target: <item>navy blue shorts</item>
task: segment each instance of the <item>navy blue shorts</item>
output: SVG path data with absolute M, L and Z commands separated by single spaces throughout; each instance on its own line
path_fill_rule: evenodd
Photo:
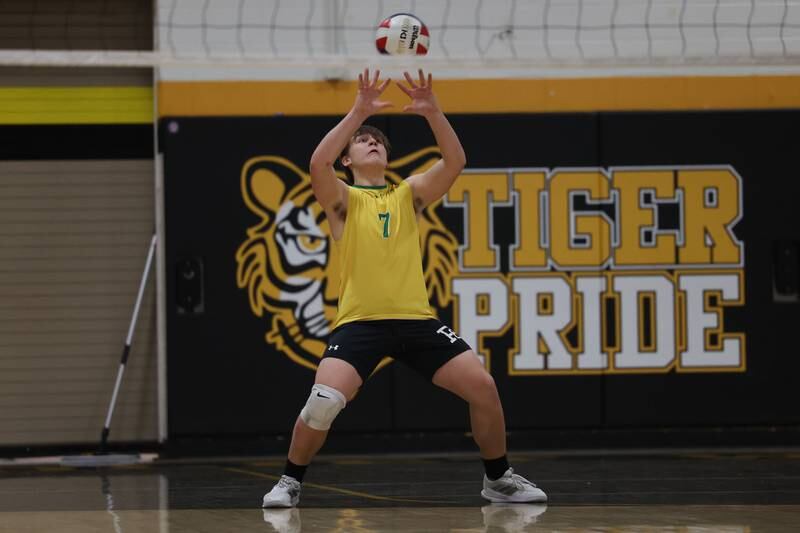
M 387 320 L 367 320 L 351 322 L 338 327 L 331 333 L 324 357 L 334 357 L 348 362 L 355 368 L 365 383 L 383 358 L 387 356 L 401 362 L 430 380 L 438 369 L 454 357 L 470 349 L 469 345 L 452 330 L 437 319 L 407 320 L 402 319 L 391 319 Z

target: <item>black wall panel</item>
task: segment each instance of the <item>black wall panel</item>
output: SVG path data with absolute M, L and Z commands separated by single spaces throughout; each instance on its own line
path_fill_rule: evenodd
M 266 319 L 255 317 L 248 307 L 247 293 L 236 286 L 236 251 L 244 239 L 246 229 L 259 220 L 244 206 L 240 184 L 241 167 L 249 158 L 266 153 L 281 154 L 292 161 L 307 162 L 317 140 L 336 123 L 333 119 L 276 119 L 182 119 L 165 121 L 161 137 L 165 155 L 167 271 L 169 430 L 174 437 L 217 434 L 234 435 L 276 434 L 290 431 L 313 383 L 313 373 L 270 349 L 264 339 Z M 380 384 L 392 380 L 386 374 L 359 395 L 359 400 L 346 408 L 337 423 L 339 429 L 386 430 L 391 428 L 390 387 Z M 203 313 L 180 314 L 176 302 L 176 266 L 181 259 L 195 257 L 203 262 Z
M 796 204 L 800 193 L 794 137 L 800 114 L 795 111 L 646 113 L 605 113 L 600 118 L 601 160 L 604 167 L 623 165 L 662 166 L 699 165 L 732 165 L 742 178 L 744 218 L 735 227 L 736 235 L 745 242 L 745 306 L 728 308 L 725 319 L 729 330 L 747 332 L 747 368 L 745 372 L 726 374 L 680 374 L 607 376 L 606 423 L 611 426 L 742 425 L 790 424 L 800 422 L 800 411 L 794 390 L 800 368 L 800 348 L 793 332 L 800 322 L 800 304 L 774 302 L 772 285 L 773 245 L 778 240 L 797 241 L 800 237 L 800 212 Z
M 800 191 L 795 176 L 792 129 L 800 117 L 798 111 L 767 112 L 550 114 L 544 115 L 456 115 L 449 117 L 466 150 L 469 170 L 523 168 L 570 168 L 730 166 L 741 176 L 744 214 L 733 231 L 745 244 L 745 305 L 725 309 L 725 331 L 746 333 L 746 370 L 730 372 L 627 374 L 510 375 L 506 356 L 514 341 L 511 333 L 487 338 L 484 345 L 492 351 L 491 368 L 503 400 L 509 429 L 753 425 L 798 423 L 800 414 L 792 395 L 798 371 L 797 344 L 792 331 L 800 321 L 800 307 L 796 301 L 776 299 L 773 292 L 773 253 L 776 241 L 792 243 L 800 240 L 800 215 L 794 205 Z M 259 226 L 259 216 L 244 204 L 241 178 L 246 161 L 259 156 L 280 156 L 306 173 L 309 157 L 323 135 L 338 122 L 338 117 L 277 117 L 263 118 L 166 118 L 161 121 L 161 144 L 165 155 L 167 247 L 169 384 L 170 434 L 177 437 L 196 435 L 270 435 L 288 433 L 312 383 L 314 374 L 264 340 L 271 316 L 257 317 L 250 309 L 247 290 L 236 286 L 237 252 L 250 229 Z M 406 369 L 390 365 L 377 373 L 336 421 L 339 432 L 466 430 L 469 423 L 465 404 L 430 385 Z M 387 115 L 370 121 L 388 134 L 393 146 L 392 160 L 435 144 L 430 130 L 422 118 Z M 507 249 L 515 242 L 515 208 L 494 206 L 493 242 L 501 248 L 499 276 L 509 273 Z M 190 312 L 178 305 L 189 289 L 180 280 L 178 265 L 187 258 L 202 263 L 202 303 Z M 454 235 L 464 235 L 464 217 L 461 209 L 439 205 L 435 213 Z M 453 308 L 442 308 L 439 317 L 452 324 Z

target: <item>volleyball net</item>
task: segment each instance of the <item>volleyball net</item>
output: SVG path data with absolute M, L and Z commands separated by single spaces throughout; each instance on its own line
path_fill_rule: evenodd
M 29 23 L 29 34 L 45 20 L 69 37 L 59 50 L 39 47 L 0 50 L 0 65 L 73 65 L 183 67 L 243 67 L 261 71 L 262 77 L 336 77 L 337 73 L 368 64 L 411 64 L 479 76 L 495 73 L 536 76 L 544 69 L 610 67 L 660 68 L 702 66 L 793 68 L 800 62 L 800 0 L 408 0 L 160 0 L 153 6 L 153 50 L 114 48 L 114 38 L 125 27 L 107 28 L 103 40 L 88 48 L 78 36 L 91 18 L 107 15 L 114 0 L 84 3 L 71 3 L 73 12 L 46 11 L 48 3 L 26 19 L 3 17 L 21 33 Z M 388 58 L 378 55 L 374 44 L 375 30 L 380 20 L 396 12 L 412 12 L 428 26 L 431 37 L 430 53 L 424 58 Z

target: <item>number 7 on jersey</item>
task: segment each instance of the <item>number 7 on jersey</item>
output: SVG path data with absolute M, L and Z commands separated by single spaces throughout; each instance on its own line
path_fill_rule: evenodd
M 379 213 L 378 218 L 383 221 L 383 238 L 388 238 L 390 235 L 390 212 L 383 213 Z

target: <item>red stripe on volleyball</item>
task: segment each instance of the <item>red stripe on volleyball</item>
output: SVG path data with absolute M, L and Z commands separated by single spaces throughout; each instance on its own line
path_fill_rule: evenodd
M 377 39 L 376 40 L 376 48 L 383 53 L 387 53 L 386 50 L 387 43 L 388 39 L 388 37 L 382 37 Z
M 379 25 L 379 27 L 382 27 L 389 28 L 391 24 L 391 18 L 386 18 L 388 19 L 384 19 Z
M 419 55 L 425 55 L 427 52 L 428 51 L 426 47 L 418 43 L 416 49 L 416 54 Z
M 420 30 L 420 34 L 425 36 L 429 36 L 429 32 L 427 27 L 424 25 L 423 24 Z

